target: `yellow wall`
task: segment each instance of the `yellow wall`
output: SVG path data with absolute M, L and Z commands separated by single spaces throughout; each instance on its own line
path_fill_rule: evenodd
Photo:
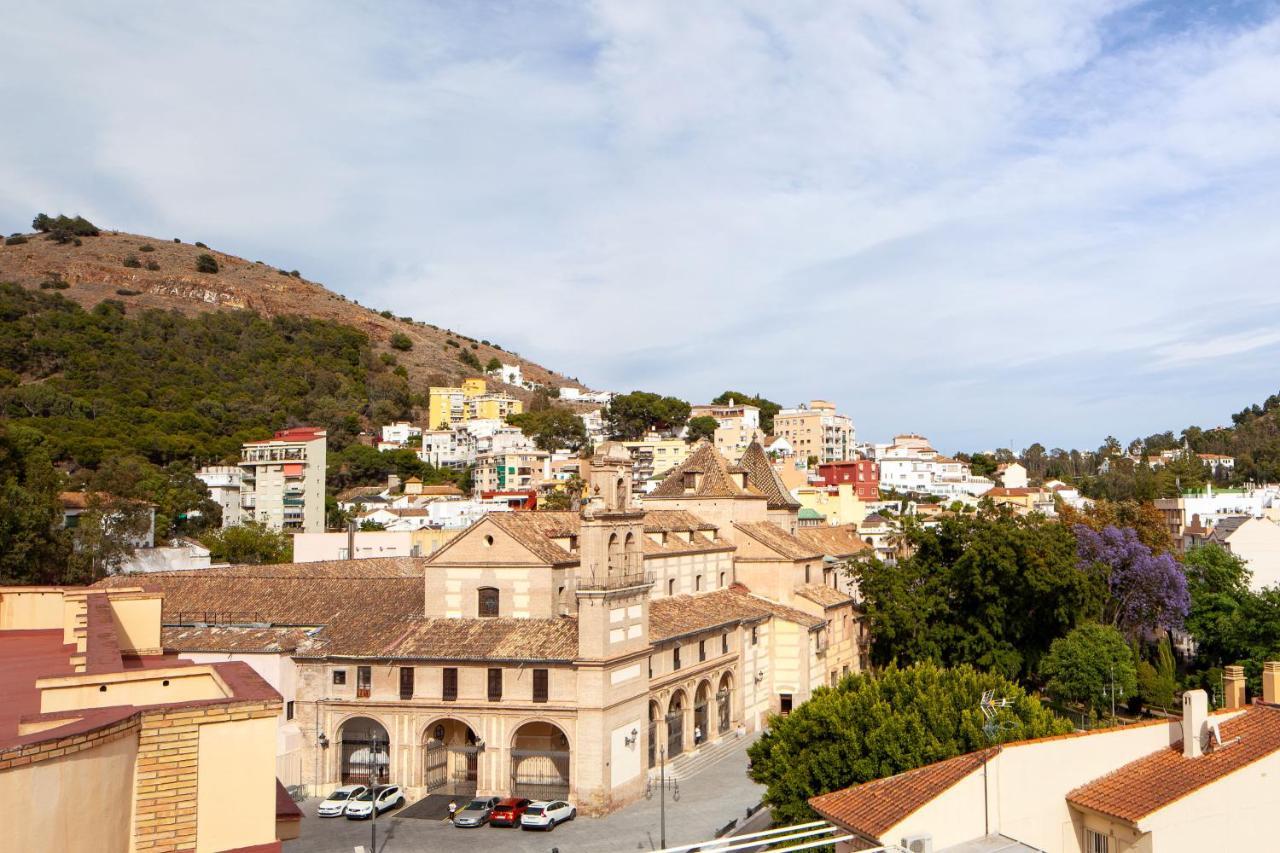
M 60 591 L 33 589 L 27 590 L 10 590 L 0 592 L 0 630 L 19 630 L 63 628 L 63 598 Z
M 264 844 L 275 840 L 275 719 L 266 717 L 199 726 L 199 780 L 197 794 L 197 853 Z
M 104 853 L 124 853 L 129 850 L 132 812 L 127 803 L 134 786 L 134 774 L 138 737 L 134 734 L 116 739 L 97 748 L 0 771 L 0 802 L 4 803 L 5 819 L 0 820 L 0 851 L 100 851 Z
M 156 650 L 162 648 L 160 639 L 162 598 L 158 596 L 143 598 L 111 598 L 110 603 L 119 646 L 122 652 Z
M 41 688 L 41 713 L 46 713 L 123 705 L 147 705 L 174 702 L 225 698 L 227 694 L 219 682 L 210 671 L 202 667 L 185 667 L 180 669 L 145 671 L 145 677 L 133 677 L 129 674 L 111 673 L 99 676 L 83 675 L 39 680 L 36 685 Z
M 465 396 L 469 398 L 479 396 L 485 394 L 487 389 L 485 380 L 477 378 L 469 378 L 463 380 L 461 387 Z
M 864 520 L 867 514 L 866 504 L 856 497 L 852 484 L 838 484 L 838 494 L 834 496 L 827 493 L 826 489 L 817 487 L 798 489 L 795 495 L 802 507 L 812 509 L 826 516 L 824 524 L 829 525 L 858 524 Z

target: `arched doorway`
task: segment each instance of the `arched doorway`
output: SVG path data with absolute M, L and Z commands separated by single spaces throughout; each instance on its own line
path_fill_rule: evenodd
M 548 722 L 534 721 L 520 726 L 514 734 L 511 749 L 511 796 L 540 800 L 566 800 L 570 793 L 570 748 L 567 736 L 558 726 Z
M 684 732 L 685 696 L 683 690 L 676 690 L 671 699 L 665 720 L 667 731 L 667 759 L 673 758 L 683 752 L 684 746 Z
M 389 768 L 390 746 L 386 729 L 377 721 L 364 717 L 354 717 L 345 721 L 340 728 L 339 734 L 342 784 L 386 784 L 389 780 Z
M 731 673 L 725 672 L 721 678 L 716 695 L 717 707 L 717 725 L 719 734 L 726 734 L 729 730 L 731 723 L 731 706 L 733 681 Z
M 656 701 L 649 701 L 649 708 L 648 766 L 651 770 L 657 765 L 657 755 L 661 713 L 660 707 Z
M 447 794 L 457 797 L 471 797 L 475 795 L 478 783 L 478 764 L 479 748 L 475 734 L 468 725 L 458 720 L 446 718 L 434 722 L 427 726 L 423 735 L 423 763 L 424 771 L 423 784 L 429 793 Z
M 710 714 L 709 707 L 711 699 L 711 683 L 705 680 L 698 685 L 695 695 L 694 716 L 694 744 L 696 748 L 710 738 Z

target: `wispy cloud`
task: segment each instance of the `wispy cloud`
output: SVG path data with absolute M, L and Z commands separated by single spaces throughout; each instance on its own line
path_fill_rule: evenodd
M 481 334 L 604 388 L 654 388 L 701 400 L 729 386 L 761 391 L 789 403 L 814 395 L 837 399 L 871 438 L 907 428 L 929 431 L 943 448 L 1004 442 L 1094 445 L 1102 438 L 1215 421 L 1274 390 L 1274 373 L 1259 366 L 1280 342 L 1251 318 L 1274 314 L 1280 253 L 1280 24 L 1274 4 L 1044 3 L 601 3 L 582 4 L 268 4 L 29 4 L 7 12 L 0 38 L 0 98 L 12 120 L 0 135 L 0 217 L 17 229 L 36 209 L 76 210 L 120 228 L 191 238 L 297 269 L 367 303 Z

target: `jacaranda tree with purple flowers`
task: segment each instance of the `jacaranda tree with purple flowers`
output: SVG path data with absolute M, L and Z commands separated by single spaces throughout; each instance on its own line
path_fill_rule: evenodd
M 1107 526 L 1097 531 L 1079 523 L 1073 527 L 1077 542 L 1078 565 L 1081 570 L 1098 577 L 1105 582 L 1108 595 L 1102 607 L 1101 620 L 1114 626 L 1130 637 L 1147 636 L 1158 630 L 1181 627 L 1190 607 L 1190 599 L 1184 570 L 1169 553 L 1156 554 L 1139 540 L 1133 529 Z

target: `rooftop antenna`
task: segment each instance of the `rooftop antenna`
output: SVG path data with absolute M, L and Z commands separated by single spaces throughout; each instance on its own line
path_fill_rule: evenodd
M 993 742 L 998 734 L 1003 729 L 1012 729 L 1016 725 L 1011 721 L 999 721 L 998 716 L 999 709 L 1011 706 L 1013 700 L 1006 698 L 995 699 L 995 691 L 990 689 L 983 692 L 980 701 L 980 708 L 984 717 L 984 723 L 983 730 L 988 740 Z M 990 834 L 989 819 L 989 808 L 987 774 L 987 755 L 984 749 L 983 754 L 984 819 L 984 836 Z

